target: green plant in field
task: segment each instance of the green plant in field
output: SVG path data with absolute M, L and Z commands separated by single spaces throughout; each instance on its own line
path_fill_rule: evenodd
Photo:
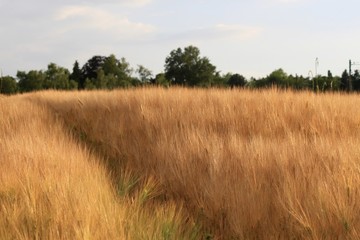
M 153 199 L 161 195 L 161 193 L 158 185 L 156 181 L 151 178 L 149 178 L 142 188 L 139 193 L 139 204 L 141 205 L 147 202 L 148 200 Z
M 120 197 L 124 197 L 130 194 L 134 189 L 138 183 L 139 182 L 139 178 L 135 176 L 131 176 L 125 175 L 125 176 L 119 179 L 117 187 L 117 193 Z

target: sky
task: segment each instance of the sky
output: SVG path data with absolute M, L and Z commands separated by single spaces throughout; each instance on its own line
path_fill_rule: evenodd
M 113 54 L 119 59 L 123 57 L 135 68 L 140 64 L 146 67 L 156 74 L 164 71 L 165 59 L 172 50 L 192 45 L 199 47 L 202 57 L 208 57 L 223 75 L 229 72 L 243 74 L 246 78 L 255 77 L 265 77 L 275 70 L 281 68 L 289 74 L 308 76 L 310 71 L 315 74 L 316 57 L 319 63 L 317 69 L 318 74 L 326 75 L 329 69 L 335 75 L 340 75 L 349 66 L 349 60 L 360 63 L 360 1 L 355 0 L 200 0 L 44 0 L 0 0 L 0 69 L 4 75 L 16 76 L 16 71 L 45 70 L 50 62 L 71 70 L 76 59 L 81 66 L 94 55 L 106 56 Z M 353 69 L 360 68 L 354 64 Z

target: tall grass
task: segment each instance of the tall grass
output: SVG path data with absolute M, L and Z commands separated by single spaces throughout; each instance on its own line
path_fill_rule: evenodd
M 16 205 L 8 199 L 15 190 L 18 199 L 29 199 L 45 212 L 59 212 L 60 203 L 80 211 L 65 211 L 68 216 L 49 221 L 50 226 L 45 223 L 44 217 L 36 215 L 44 234 L 48 234 L 47 226 L 53 230 L 58 224 L 74 236 L 84 236 L 77 232 L 102 224 L 103 228 L 85 232 L 91 236 L 114 234 L 121 238 L 159 238 L 178 239 L 213 237 L 223 239 L 360 239 L 360 191 L 360 108 L 360 98 L 356 95 L 326 94 L 315 94 L 307 92 L 284 92 L 273 89 L 264 91 L 176 89 L 143 89 L 115 91 L 66 93 L 62 92 L 43 92 L 26 96 L 1 99 L 1 111 L 19 111 L 6 116 L 18 115 L 18 119 L 2 117 L 0 122 L 8 126 L 21 121 L 25 127 L 2 127 L 0 147 L 10 153 L 1 161 L 10 162 L 1 172 L 2 179 L 9 187 L 0 187 L 1 201 L 11 205 L 2 208 L 13 209 L 11 215 L 26 205 Z M 15 175 L 19 168 L 12 163 L 12 154 L 27 161 L 16 160 L 25 173 L 32 172 L 32 178 Z M 13 232 L 36 231 L 25 224 L 14 220 L 12 224 Z M 18 132 L 21 137 L 29 130 L 33 139 L 11 142 L 13 132 Z M 52 183 L 62 189 L 50 194 L 46 187 L 24 189 L 30 184 L 52 186 Z M 74 224 L 79 219 L 93 219 L 81 226 Z M 125 219 L 131 219 L 125 228 L 118 228 Z M 151 226 L 152 231 L 140 230 L 138 226 Z M 68 196 L 67 201 L 55 200 L 64 194 Z M 29 123 L 41 120 L 38 126 L 30 127 Z M 66 157 L 71 151 L 82 156 Z M 26 216 L 31 216 L 31 207 L 26 207 Z M 42 195 L 51 195 L 52 199 L 44 200 Z M 25 193 L 40 195 L 30 198 Z M 43 210 L 48 203 L 52 210 Z M 49 174 L 48 178 L 41 177 L 44 172 Z M 151 221 L 151 216 L 158 217 L 157 221 Z M 73 184 L 65 184 L 71 177 Z M 35 169 L 29 172 L 29 164 Z M 96 203 L 89 205 L 90 199 Z M 86 216 L 93 213 L 95 217 Z
M 153 205 L 148 201 L 156 191 L 157 183 L 152 179 L 143 180 L 143 184 L 136 189 L 130 198 L 128 194 L 120 197 L 118 193 L 119 189 L 112 184 L 110 175 L 104 165 L 104 159 L 99 155 L 93 153 L 76 138 L 71 134 L 61 118 L 45 107 L 28 98 L 32 95 L 0 98 L 0 239 L 163 239 L 167 237 L 177 236 L 185 239 L 196 238 L 198 234 L 197 227 L 191 221 L 183 222 L 187 217 L 175 203 L 170 201 L 160 205 Z M 123 173 L 120 178 L 124 187 L 128 187 L 130 179 L 129 171 Z

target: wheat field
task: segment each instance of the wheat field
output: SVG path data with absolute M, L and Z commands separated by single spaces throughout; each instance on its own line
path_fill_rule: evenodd
M 258 91 L 240 89 L 228 90 L 223 89 L 144 88 L 112 91 L 57 92 L 49 91 L 0 98 L 0 239 L 360 239 L 360 96 L 335 93 L 319 94 L 271 89 Z

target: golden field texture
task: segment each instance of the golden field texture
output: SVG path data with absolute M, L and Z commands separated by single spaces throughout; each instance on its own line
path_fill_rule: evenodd
M 270 90 L 265 91 L 170 88 L 172 89 L 152 88 L 114 91 L 74 92 L 47 92 L 0 98 L 0 239 L 13 239 L 213 239 L 360 239 L 360 104 L 359 95 L 323 94 Z
M 111 181 L 110 176 L 104 164 L 104 157 L 94 154 L 71 132 L 62 119 L 47 107 L 40 104 L 35 100 L 40 94 L 8 97 L 0 97 L 0 239 L 170 239 L 174 236 L 184 239 L 195 239 L 200 237 L 198 229 L 181 210 L 181 205 L 168 201 L 161 204 L 152 204 L 149 200 L 157 191 L 156 181 L 150 177 L 137 182 L 138 188 L 133 188 L 134 182 L 130 171 L 123 170 L 118 178 L 120 182 L 115 186 Z M 45 95 L 52 96 L 58 93 L 44 93 L 42 100 L 46 99 Z M 132 196 L 126 193 L 132 189 Z M 67 98 L 75 93 L 68 95 L 63 93 Z

